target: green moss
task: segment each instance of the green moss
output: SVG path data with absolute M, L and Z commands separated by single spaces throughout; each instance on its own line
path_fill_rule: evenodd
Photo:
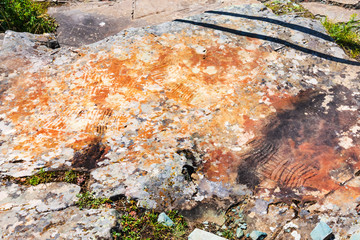
M 343 23 L 334 23 L 326 18 L 322 20 L 323 27 L 325 27 L 329 34 L 335 41 L 338 44 L 352 57 L 360 60 L 360 20 L 356 20 L 356 16 L 355 14 L 351 16 L 350 21 Z
M 34 186 L 39 184 L 44 183 L 52 182 L 52 181 L 55 176 L 54 172 L 47 172 L 43 167 L 38 173 L 26 179 L 26 183 Z
M 114 239 L 134 240 L 137 239 L 187 239 L 189 229 L 187 223 L 183 217 L 176 211 L 169 211 L 166 213 L 169 217 L 174 223 L 175 226 L 169 227 L 157 222 L 158 217 L 159 213 L 153 211 L 141 209 L 138 208 L 135 201 L 131 200 L 126 208 L 120 212 L 124 212 L 121 218 L 120 225 L 121 223 L 121 231 L 112 233 Z
M 48 5 L 47 3 L 37 3 L 30 0 L 0 0 L 0 31 L 12 30 L 20 32 L 28 32 L 35 33 L 39 34 L 47 32 L 54 32 L 56 29 L 56 25 L 55 20 L 46 13 Z
M 235 235 L 234 234 L 231 230 L 225 230 L 222 232 L 222 236 L 227 239 L 233 239 Z
M 315 18 L 313 14 L 312 14 L 306 9 L 301 5 L 292 1 L 287 1 L 273 0 L 265 3 L 266 6 L 272 10 L 275 14 L 280 15 L 288 14 L 293 13 L 297 14 L 298 16 L 310 18 Z
M 71 183 L 75 183 L 77 178 L 77 176 L 76 172 L 75 172 L 71 170 L 70 170 L 65 173 L 65 177 L 64 178 L 65 182 Z
M 87 208 L 94 208 L 96 209 L 106 203 L 110 203 L 112 201 L 108 198 L 96 198 L 93 194 L 93 193 L 87 191 L 87 192 L 79 194 L 76 196 L 80 199 L 76 202 L 76 204 L 80 209 Z

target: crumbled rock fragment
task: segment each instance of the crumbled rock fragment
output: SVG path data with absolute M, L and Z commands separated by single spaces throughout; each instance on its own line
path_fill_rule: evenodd
M 260 231 L 255 230 L 251 232 L 250 235 L 249 235 L 252 240 L 262 240 L 266 238 L 267 235 L 268 234 Z
M 324 222 L 322 221 L 321 220 L 313 230 L 311 233 L 311 236 L 313 240 L 324 240 L 331 236 L 332 232 L 332 229 Z

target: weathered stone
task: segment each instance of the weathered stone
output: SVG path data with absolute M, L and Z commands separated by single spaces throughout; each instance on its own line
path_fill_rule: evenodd
M 35 208 L 39 212 L 44 212 L 60 210 L 68 207 L 75 204 L 76 199 L 77 200 L 76 196 L 80 191 L 80 187 L 76 185 L 67 183 L 49 183 L 45 184 L 40 184 L 36 186 L 30 187 L 26 187 L 15 184 L 4 185 L 0 187 L 0 210 L 9 210 L 15 207 L 25 209 L 31 209 Z
M 252 200 L 249 199 L 247 205 L 243 206 L 244 212 L 246 216 L 246 229 L 255 229 L 259 231 L 265 232 L 270 234 L 270 233 L 274 232 L 274 234 L 279 231 L 283 231 L 284 224 L 290 221 L 296 217 L 296 210 L 291 206 L 287 204 L 279 202 L 266 205 L 267 206 L 265 211 L 258 212 L 253 210 L 257 208 L 255 206 L 259 203 L 259 199 Z M 270 237 L 274 237 L 273 235 Z
M 20 186 L 16 184 L 9 184 L 0 186 L 0 234 L 5 239 L 57 239 L 55 238 L 68 239 L 103 238 L 111 238 L 110 229 L 116 225 L 117 216 L 116 211 L 107 209 L 97 210 L 80 210 L 76 207 L 72 207 L 77 199 L 76 195 L 80 192 L 80 187 L 76 185 L 67 183 L 48 183 L 30 187 Z
M 117 214 L 115 210 L 105 209 L 100 209 L 80 210 L 76 207 L 71 207 L 58 211 L 52 211 L 40 213 L 34 210 L 26 211 L 22 210 L 19 206 L 8 211 L 0 211 L 0 221 L 1 225 L 0 232 L 1 236 L 5 239 L 13 240 L 18 239 L 101 239 L 111 239 L 111 228 L 115 227 L 117 218 Z
M 346 22 L 350 20 L 350 18 L 353 14 L 357 14 L 357 16 L 360 16 L 360 10 L 348 9 L 337 6 L 329 5 L 316 2 L 303 2 L 302 5 L 313 14 L 315 15 L 326 16 L 331 20 L 335 22 Z
M 0 70 L 0 74 L 6 75 L 11 74 L 16 75 L 23 71 L 28 70 L 31 65 L 31 72 L 35 72 L 45 65 L 50 63 L 51 59 L 50 55 L 53 50 L 46 47 L 45 44 L 48 39 L 47 35 L 35 35 L 28 33 L 19 33 L 8 30 L 5 35 L 2 42 L 2 47 L 0 53 L 0 59 L 2 63 Z M 9 77 L 1 76 L 1 87 L 3 86 L 4 82 Z M 1 93 L 4 90 L 0 90 Z
M 204 240 L 202 239 L 211 240 L 225 240 L 225 238 L 220 237 L 214 234 L 201 230 L 197 228 L 188 236 L 188 240 Z

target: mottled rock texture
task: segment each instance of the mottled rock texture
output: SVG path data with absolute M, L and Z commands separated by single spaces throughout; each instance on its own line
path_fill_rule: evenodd
M 101 209 L 80 210 L 75 206 L 76 196 L 80 191 L 80 187 L 76 185 L 65 183 L 51 183 L 47 184 L 42 184 L 32 187 L 20 186 L 16 184 L 8 184 L 0 187 L 0 221 L 1 225 L 0 232 L 2 239 L 96 239 L 103 238 L 111 239 L 110 229 L 116 225 L 117 215 L 116 210 L 105 209 Z
M 49 50 L 38 44 L 36 36 L 7 32 L 0 58 L 6 63 L 2 66 L 0 124 L 0 168 L 3 176 L 28 176 L 45 167 L 52 169 L 80 169 L 91 172 L 91 181 L 89 187 L 98 196 L 108 197 L 122 195 L 138 199 L 143 206 L 160 209 L 178 208 L 197 219 L 203 219 L 211 213 L 217 214 L 246 195 L 253 195 L 254 206 L 248 205 L 249 225 L 254 229 L 269 233 L 275 229 L 287 239 L 290 233 L 282 230 L 284 226 L 277 222 L 282 216 L 276 208 L 271 216 L 267 207 L 270 203 L 281 202 L 285 204 L 317 202 L 306 209 L 312 218 L 298 218 L 299 211 L 293 214 L 291 208 L 283 218 L 287 221 L 293 220 L 300 229 L 309 234 L 308 220 L 315 226 L 321 216 L 328 217 L 326 221 L 336 236 L 347 236 L 357 215 L 355 208 L 359 200 L 359 155 L 360 151 L 359 92 L 360 63 L 349 59 L 331 39 L 318 21 L 290 16 L 277 16 L 260 4 L 230 7 L 151 27 L 126 30 L 99 42 L 76 49 Z M 33 221 L 46 222 L 47 215 L 26 213 Z M 67 208 L 60 213 L 67 217 L 70 211 L 77 211 L 82 217 L 83 211 Z M 4 212 L 13 220 L 17 213 Z M 331 214 L 345 220 L 335 222 Z M 87 224 L 98 224 L 86 218 Z

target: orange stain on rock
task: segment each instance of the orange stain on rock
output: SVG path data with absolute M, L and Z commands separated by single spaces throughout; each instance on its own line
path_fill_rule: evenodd
M 271 106 L 260 102 L 268 88 L 261 83 L 268 58 L 273 58 L 270 52 L 260 47 L 262 41 L 247 38 L 247 43 L 253 46 L 250 51 L 240 44 L 221 44 L 207 36 L 178 33 L 174 39 L 166 35 L 158 36 L 148 35 L 130 45 L 128 50 L 118 49 L 118 53 L 80 55 L 76 61 L 77 65 L 54 76 L 44 70 L 36 76 L 37 82 L 32 81 L 33 76 L 26 77 L 10 90 L 16 97 L 6 102 L 11 110 L 17 107 L 19 111 L 7 114 L 8 107 L 2 110 L 12 121 L 16 128 L 27 129 L 27 135 L 22 136 L 22 141 L 16 147 L 21 151 L 30 151 L 30 145 L 38 146 L 30 155 L 39 156 L 50 149 L 57 149 L 64 145 L 78 151 L 90 144 L 98 137 L 105 146 L 109 140 L 119 147 L 124 147 L 120 140 L 110 140 L 115 136 L 127 136 L 132 145 L 127 146 L 127 157 L 133 161 L 139 161 L 145 153 L 148 157 L 148 164 L 159 163 L 164 160 L 157 156 L 166 152 L 176 151 L 176 138 L 190 138 L 192 134 L 208 138 L 209 143 L 199 143 L 202 149 L 213 150 L 204 167 L 210 179 L 226 182 L 236 181 L 236 157 L 225 145 L 243 144 L 251 140 L 256 132 L 259 120 L 271 115 L 274 111 Z M 218 142 L 224 146 L 216 147 L 224 150 L 215 150 L 211 142 Z M 161 139 L 163 141 L 148 143 L 146 140 Z M 143 108 L 141 104 L 149 104 L 152 106 Z M 45 138 L 49 143 L 41 143 Z

